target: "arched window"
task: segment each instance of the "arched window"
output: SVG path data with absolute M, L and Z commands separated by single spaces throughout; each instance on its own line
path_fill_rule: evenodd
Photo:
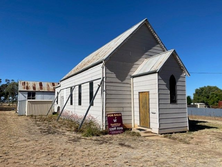
M 170 91 L 170 103 L 176 103 L 177 100 L 176 97 L 177 99 L 176 94 L 176 80 L 174 76 L 172 74 L 169 81 Z

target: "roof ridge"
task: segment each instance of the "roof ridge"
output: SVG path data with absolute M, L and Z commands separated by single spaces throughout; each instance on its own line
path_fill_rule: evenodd
M 146 18 L 141 21 L 125 31 L 112 40 L 93 52 L 86 57 L 79 63 L 67 74 L 61 79 L 61 81 L 66 79 L 78 73 L 87 69 L 100 63 L 105 60 L 109 60 L 107 59 L 121 46 L 143 25 L 146 24 L 149 29 L 157 41 L 161 46 L 164 49 L 162 50 L 166 50 L 165 46 L 163 44 L 151 26 L 147 19 L 148 18 Z

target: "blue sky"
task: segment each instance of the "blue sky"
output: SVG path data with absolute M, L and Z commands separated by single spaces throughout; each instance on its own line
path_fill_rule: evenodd
M 175 49 L 192 76 L 187 78 L 187 94 L 192 96 L 196 88 L 209 85 L 212 86 L 217 86 L 222 89 L 222 0 L 154 0 L 122 1 L 118 0 L 110 1 L 87 1 L 83 0 L 79 1 L 43 0 L 0 0 L 0 78 L 4 80 L 7 78 L 16 80 L 39 81 L 57 82 L 85 57 L 143 19 L 147 18 L 162 41 L 168 49 Z M 206 72 L 209 74 L 197 74 L 201 72 Z

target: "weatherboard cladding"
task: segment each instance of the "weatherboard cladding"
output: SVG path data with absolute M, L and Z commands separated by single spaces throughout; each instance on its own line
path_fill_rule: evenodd
M 164 51 L 158 42 L 154 37 L 152 33 L 146 25 L 142 25 L 138 31 L 133 34 L 121 47 L 119 47 L 118 51 L 113 54 L 105 64 L 106 70 L 106 82 L 105 86 L 106 94 L 106 113 L 115 112 L 121 112 L 123 116 L 123 121 L 125 125 L 131 125 L 132 121 L 131 98 L 131 76 L 142 63 L 146 58 L 153 56 Z
M 58 100 L 58 104 L 55 104 L 54 109 L 56 111 L 58 106 L 60 106 L 60 110 L 63 107 L 67 99 L 70 94 L 70 87 L 72 86 L 81 84 L 82 90 L 82 96 L 81 94 L 82 103 L 80 106 L 78 103 L 78 86 L 75 87 L 73 93 L 73 104 L 71 105 L 69 100 L 67 104 L 63 113 L 66 114 L 78 114 L 78 116 L 83 116 L 85 113 L 89 105 L 89 83 L 83 83 L 91 80 L 95 80 L 93 82 L 94 93 L 96 90 L 100 82 L 100 79 L 102 75 L 101 64 L 99 64 L 89 69 L 84 71 L 64 80 L 60 83 L 61 87 L 56 88 L 56 92 L 60 92 L 58 91 L 63 88 L 59 94 Z M 101 126 L 102 119 L 101 115 L 102 103 L 102 91 L 99 91 L 95 99 L 94 100 L 94 104 L 90 109 L 88 116 L 91 116 L 96 119 Z M 67 89 L 63 89 L 64 88 L 68 88 Z
M 188 123 L 186 103 L 186 86 L 185 88 L 186 82 L 185 77 L 183 73 L 183 71 L 177 61 L 176 57 L 172 56 L 170 56 L 161 69 L 159 73 L 158 81 L 159 103 L 159 133 L 164 133 L 180 131 L 184 131 L 188 130 Z M 177 103 L 173 103 L 173 104 L 170 103 L 169 88 L 169 79 L 172 74 L 173 74 L 177 82 L 176 89 L 177 93 Z
M 18 90 L 21 91 L 43 91 L 54 92 L 55 90 L 55 86 L 59 85 L 57 84 L 59 83 L 49 82 L 42 82 L 26 81 L 19 81 L 19 86 Z
M 114 39 L 108 43 L 89 55 L 84 59 L 76 66 L 66 75 L 62 78 L 62 80 L 66 79 L 76 74 L 77 73 L 82 71 L 105 60 L 117 50 L 127 39 L 131 37 L 131 35 L 137 31 L 142 25 L 146 24 L 147 27 L 155 38 L 158 44 L 159 43 L 162 50 L 166 50 L 166 49 L 164 45 L 159 38 L 149 23 L 147 19 L 145 19 L 143 20 Z

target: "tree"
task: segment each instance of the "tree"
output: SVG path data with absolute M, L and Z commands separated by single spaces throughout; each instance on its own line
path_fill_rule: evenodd
M 196 103 L 204 103 L 208 106 L 217 106 L 219 101 L 222 100 L 222 90 L 215 86 L 206 86 L 202 87 L 198 88 L 200 89 L 196 89 L 193 97 L 193 102 Z
M 10 99 L 12 102 L 17 101 L 18 87 L 18 83 L 13 80 L 5 79 L 5 83 L 0 85 L 0 101 L 5 101 Z M 3 79 L 0 79 L 0 84 L 2 80 Z
M 9 79 L 5 79 L 6 84 L 9 85 L 10 84 L 10 80 Z
M 18 87 L 18 83 L 13 81 L 9 83 L 5 90 L 5 93 L 9 96 L 6 98 L 11 98 L 12 102 L 15 101 L 17 101 Z
M 5 91 L 5 89 L 6 89 L 8 85 L 6 84 L 1 84 L 0 89 L 0 97 L 2 101 L 2 98 L 6 100 L 8 95 L 7 94 Z
M 190 105 L 191 105 L 192 101 L 191 96 L 187 96 L 187 104 Z

